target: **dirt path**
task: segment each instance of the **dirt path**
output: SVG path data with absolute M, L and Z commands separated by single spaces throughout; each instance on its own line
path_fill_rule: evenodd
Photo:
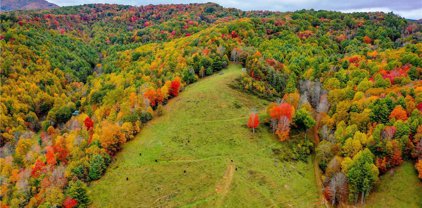
M 317 206 L 320 206 L 329 207 L 323 194 L 323 185 L 321 179 L 322 174 L 317 161 L 316 157 L 314 156 L 313 160 L 315 179 L 316 179 L 316 183 L 319 195 L 320 195 L 320 199 L 317 203 Z M 312 132 L 314 138 L 315 147 L 317 147 L 320 141 L 319 134 L 318 136 L 319 119 L 317 119 L 317 124 L 313 127 Z
M 233 163 L 229 163 L 231 164 L 228 164 L 227 168 L 223 177 L 217 184 L 215 189 L 218 196 L 217 202 L 216 203 L 216 207 L 221 207 L 224 201 L 225 196 L 226 196 L 230 189 L 233 177 L 235 170 L 235 166 Z
M 327 207 L 327 204 L 325 199 L 323 195 L 323 185 L 321 179 L 321 171 L 320 169 L 317 161 L 316 158 L 313 158 L 314 167 L 314 171 L 316 180 L 316 183 L 319 195 L 320 195 L 320 199 L 317 203 L 318 206 L 323 206 Z

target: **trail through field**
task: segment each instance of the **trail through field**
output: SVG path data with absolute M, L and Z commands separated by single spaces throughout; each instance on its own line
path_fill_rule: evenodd
M 92 199 L 92 207 L 234 207 L 313 207 L 319 197 L 315 182 L 314 170 L 311 158 L 307 162 L 289 161 L 280 161 L 272 149 L 288 151 L 289 146 L 278 141 L 267 126 L 261 125 L 254 134 L 246 125 L 249 114 L 252 109 L 265 109 L 269 102 L 229 87 L 242 74 L 240 65 L 231 65 L 220 74 L 213 75 L 188 86 L 165 106 L 163 116 L 155 118 L 142 129 L 135 139 L 125 144 L 101 179 L 92 183 L 89 188 L 89 194 Z M 264 110 L 260 115 L 265 115 Z
M 229 163 L 222 179 L 217 185 L 216 187 L 216 191 L 219 196 L 216 203 L 217 207 L 221 207 L 223 203 L 223 201 L 230 189 L 231 184 L 233 179 L 233 177 L 235 170 L 235 166 L 233 163 Z

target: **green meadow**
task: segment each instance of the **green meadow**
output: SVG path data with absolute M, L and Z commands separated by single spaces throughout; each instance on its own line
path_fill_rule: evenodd
M 186 87 L 184 91 L 164 107 L 164 115 L 155 119 L 146 126 L 136 138 L 125 145 L 105 174 L 100 180 L 92 183 L 89 191 L 93 207 L 314 207 L 320 201 L 316 185 L 313 166 L 310 157 L 308 162 L 282 161 L 278 160 L 272 150 L 275 148 L 288 151 L 286 143 L 280 143 L 267 127 L 261 125 L 254 135 L 246 125 L 249 112 L 253 108 L 263 111 L 269 102 L 229 87 L 232 82 L 242 74 L 240 65 L 230 65 L 228 69 Z

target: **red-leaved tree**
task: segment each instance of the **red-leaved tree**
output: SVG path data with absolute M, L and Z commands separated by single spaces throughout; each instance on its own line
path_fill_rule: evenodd
M 64 201 L 63 203 L 63 207 L 66 208 L 73 208 L 77 206 L 78 204 L 77 200 L 73 199 L 74 198 L 67 197 Z
M 253 133 L 255 133 L 255 128 L 257 128 L 259 124 L 259 117 L 256 112 L 254 112 L 250 113 L 250 114 L 247 125 L 248 125 L 248 127 L 253 129 Z
M 332 191 L 331 193 L 330 187 L 326 186 L 328 187 L 325 187 L 323 193 L 324 197 L 327 201 L 331 201 L 332 195 Z
M 181 84 L 180 79 L 181 78 L 177 77 L 171 82 L 170 94 L 174 97 L 178 96 L 180 89 Z
M 54 150 L 53 147 L 49 146 L 47 146 L 46 149 L 46 160 L 48 165 L 55 165 L 57 162 L 55 156 Z
M 288 103 L 282 103 L 280 104 L 275 106 L 271 109 L 270 110 L 270 117 L 279 120 L 277 119 L 281 119 L 284 116 L 288 118 L 290 120 L 292 119 L 294 111 L 293 107 Z
M 294 114 L 294 107 L 288 103 L 282 103 L 278 104 L 272 104 L 269 109 L 268 112 L 271 118 L 271 123 L 274 133 L 279 137 L 280 141 L 285 141 L 289 137 L 290 125 L 292 118 Z
M 363 40 L 366 44 L 370 44 L 372 41 L 372 39 L 370 37 L 366 36 L 364 36 Z
M 38 159 L 37 159 L 31 172 L 32 177 L 36 178 L 39 177 L 39 176 L 44 168 L 45 167 L 45 163 Z
M 68 151 L 66 144 L 66 141 L 64 137 L 58 137 L 56 140 L 54 146 L 53 144 L 53 149 L 57 159 L 62 163 L 66 163 L 67 161 L 67 157 L 69 153 L 69 149 Z
M 87 130 L 91 130 L 93 128 L 94 124 L 93 120 L 88 116 L 84 121 L 84 124 L 87 129 Z
M 89 132 L 89 136 L 88 143 L 90 144 L 92 140 L 93 135 L 93 131 L 94 123 L 92 119 L 88 116 L 84 121 L 85 126 Z
M 157 102 L 157 95 L 156 93 L 157 91 L 153 89 L 151 89 L 147 90 L 144 94 L 144 97 L 148 99 L 151 106 L 152 107 L 156 106 Z

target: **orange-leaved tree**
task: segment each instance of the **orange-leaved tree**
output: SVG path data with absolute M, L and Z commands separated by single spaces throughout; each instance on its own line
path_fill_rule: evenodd
M 279 137 L 280 141 L 284 141 L 288 139 L 289 135 L 290 128 L 290 124 L 295 111 L 293 106 L 288 103 L 281 103 L 277 104 L 270 104 L 268 111 L 269 115 L 271 118 L 271 125 L 273 129 L 273 132 Z
M 418 171 L 419 175 L 418 176 L 421 180 L 422 178 L 422 159 L 418 160 L 418 161 L 415 166 Z
M 67 161 L 67 157 L 69 153 L 69 151 L 66 145 L 66 140 L 64 137 L 60 136 L 58 136 L 55 141 L 55 144 L 52 146 L 56 157 L 58 161 L 59 161 L 62 163 L 66 163 Z
M 393 118 L 397 120 L 401 120 L 406 121 L 408 117 L 407 118 L 407 113 L 405 109 L 403 109 L 401 105 L 399 105 L 395 107 L 391 113 L 389 117 L 391 119 Z
M 48 165 L 55 165 L 57 162 L 55 157 L 54 148 L 51 146 L 47 146 L 46 149 L 46 160 Z
M 253 133 L 255 133 L 255 128 L 257 128 L 259 124 L 259 117 L 255 111 L 254 111 L 250 113 L 247 125 L 248 125 L 248 127 L 253 129 Z
M 41 173 L 45 167 L 45 163 L 43 162 L 39 159 L 38 158 L 33 166 L 31 173 L 31 176 L 35 178 L 37 178 Z
M 364 35 L 363 40 L 366 44 L 370 44 L 372 41 L 372 39 L 370 37 L 366 36 L 365 37 Z
M 149 100 L 150 106 L 153 107 L 156 105 L 157 97 L 156 90 L 152 89 L 147 90 L 144 94 L 144 97 Z
M 102 130 L 100 136 L 100 142 L 103 148 L 105 148 L 108 154 L 113 155 L 119 150 L 120 150 L 122 144 L 126 142 L 125 134 L 121 132 L 121 129 L 119 125 L 111 122 L 105 121 L 103 122 L 102 123 Z

